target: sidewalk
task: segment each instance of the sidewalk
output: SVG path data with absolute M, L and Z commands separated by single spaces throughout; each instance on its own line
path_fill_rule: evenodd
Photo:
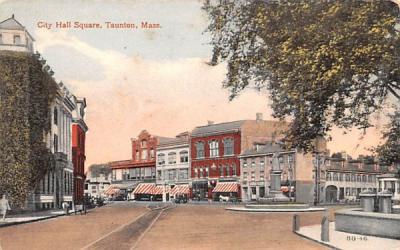
M 32 222 L 39 221 L 56 217 L 62 216 L 66 215 L 64 210 L 49 210 L 47 211 L 41 211 L 23 214 L 7 215 L 4 221 L 0 217 L 0 227 L 4 227 L 14 225 L 27 223 Z M 68 214 L 73 215 L 74 214 L 74 210 L 70 210 Z
M 391 239 L 378 237 L 347 233 L 343 232 L 335 231 L 335 223 L 331 222 L 329 226 L 329 242 L 321 242 L 321 226 L 319 225 L 308 226 L 300 227 L 300 230 L 296 232 L 296 234 L 319 243 L 325 245 L 334 249 L 353 250 L 361 249 L 369 250 L 382 249 L 389 250 L 400 249 L 400 240 Z

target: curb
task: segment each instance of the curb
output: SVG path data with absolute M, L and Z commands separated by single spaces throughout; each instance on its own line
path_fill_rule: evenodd
M 0 224 L 0 228 L 11 226 L 13 226 L 17 225 L 30 223 L 37 222 L 41 221 L 55 218 L 63 216 L 67 216 L 66 215 L 64 212 L 63 214 L 59 214 L 45 217 L 41 218 L 24 221 L 11 222 L 9 223 L 4 224 Z M 69 216 L 70 215 L 75 215 L 74 212 L 70 212 Z M 94 208 L 92 209 L 88 209 L 87 212 L 89 212 L 91 210 L 96 209 Z
M 5 224 L 0 224 L 0 228 L 5 227 L 17 225 L 30 223 L 35 222 L 41 221 L 54 218 L 62 216 L 65 216 L 65 214 L 58 214 L 60 215 L 55 215 L 41 218 L 35 219 L 24 221 L 12 222 Z
M 331 249 L 336 250 L 343 250 L 341 249 L 331 245 L 328 243 L 322 242 L 310 237 L 304 235 L 299 233 L 298 231 L 296 231 L 292 232 L 299 236 L 308 240 L 310 240 L 321 245 L 328 247 Z

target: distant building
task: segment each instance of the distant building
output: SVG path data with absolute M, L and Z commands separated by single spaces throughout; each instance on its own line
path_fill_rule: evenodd
M 172 198 L 178 191 L 183 192 L 180 190 L 185 190 L 187 196 L 189 191 L 190 173 L 190 163 L 189 134 L 187 131 L 186 133 L 182 133 L 176 136 L 176 138 L 167 139 L 160 142 L 157 148 L 156 164 L 157 180 L 157 185 L 163 185 L 168 186 L 167 190 L 171 190 L 170 195 Z
M 109 162 L 112 169 L 112 184 L 117 184 L 122 192 L 126 195 L 129 196 L 139 183 L 146 182 L 155 184 L 156 180 L 156 152 L 158 144 L 171 139 L 171 138 L 162 137 L 158 136 L 154 136 L 145 130 L 144 130 L 135 138 L 131 138 L 132 148 L 132 158 L 128 160 Z
M 208 125 L 196 127 L 192 132 L 190 142 L 191 164 L 192 188 L 192 196 L 196 199 L 211 199 L 218 200 L 219 195 L 241 197 L 240 178 L 241 177 L 239 155 L 253 147 L 254 142 L 261 141 L 274 140 L 281 136 L 287 125 L 286 123 L 282 122 L 262 120 L 261 114 L 257 114 L 257 120 L 244 120 L 215 124 L 210 121 Z
M 268 196 L 271 186 L 271 181 L 270 176 L 272 165 L 272 161 L 273 157 L 278 157 L 279 167 L 281 171 L 281 191 L 287 196 L 297 201 L 309 203 L 313 202 L 314 198 L 315 181 L 313 179 L 313 175 L 315 156 L 310 153 L 305 154 L 295 149 L 285 149 L 281 143 L 268 141 L 270 142 L 255 143 L 253 147 L 247 150 L 240 155 L 241 167 L 241 185 L 243 196 L 243 201 L 247 202 Z
M 359 195 L 363 190 L 368 189 L 378 193 L 378 176 L 386 176 L 385 174 L 395 173 L 394 167 L 381 165 L 373 161 L 353 160 L 347 157 L 347 160 L 343 158 L 338 158 L 326 157 L 321 176 L 321 201 L 331 203 L 341 201 L 355 201 L 359 199 Z M 384 186 L 386 190 L 389 186 Z
M 34 39 L 22 24 L 17 21 L 12 14 L 12 17 L 0 22 L 0 50 L 7 50 L 33 53 L 33 47 Z
M 87 194 L 92 197 L 99 197 L 104 198 L 108 196 L 106 192 L 111 186 L 111 169 L 108 170 L 110 171 L 94 171 L 90 169 L 87 173 L 87 175 L 85 183 L 85 188 L 84 193 Z

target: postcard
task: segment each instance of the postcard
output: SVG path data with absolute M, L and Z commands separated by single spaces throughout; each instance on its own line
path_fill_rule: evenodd
M 400 249 L 400 1 L 390 1 L 192 0 L 37 0 L 0 0 L 0 250 L 27 249 L 297 249 Z

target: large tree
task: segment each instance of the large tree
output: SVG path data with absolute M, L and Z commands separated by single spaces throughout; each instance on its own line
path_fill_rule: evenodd
M 210 65 L 214 65 L 222 61 L 227 63 L 228 70 L 224 86 L 231 90 L 231 99 L 236 97 L 245 88 L 252 87 L 269 90 L 274 116 L 281 119 L 289 117 L 292 122 L 285 139 L 287 147 L 299 147 L 307 151 L 313 149 L 312 139 L 327 135 L 333 125 L 343 128 L 367 128 L 371 126 L 369 119 L 371 114 L 379 109 L 390 94 L 399 99 L 400 59 L 399 55 L 400 43 L 398 26 L 399 8 L 395 3 L 388 1 L 351 1 L 339 0 L 333 1 L 323 0 L 319 1 L 313 0 L 296 1 L 282 0 L 278 1 L 258 0 L 248 1 L 221 0 L 219 1 L 206 1 L 204 7 L 210 18 L 209 31 L 212 37 L 213 55 Z
M 375 149 L 380 159 L 380 161 L 387 164 L 400 163 L 400 109 L 397 109 L 394 113 L 389 115 L 390 120 L 386 127 L 386 129 L 383 133 L 382 138 L 384 143 L 380 145 Z

